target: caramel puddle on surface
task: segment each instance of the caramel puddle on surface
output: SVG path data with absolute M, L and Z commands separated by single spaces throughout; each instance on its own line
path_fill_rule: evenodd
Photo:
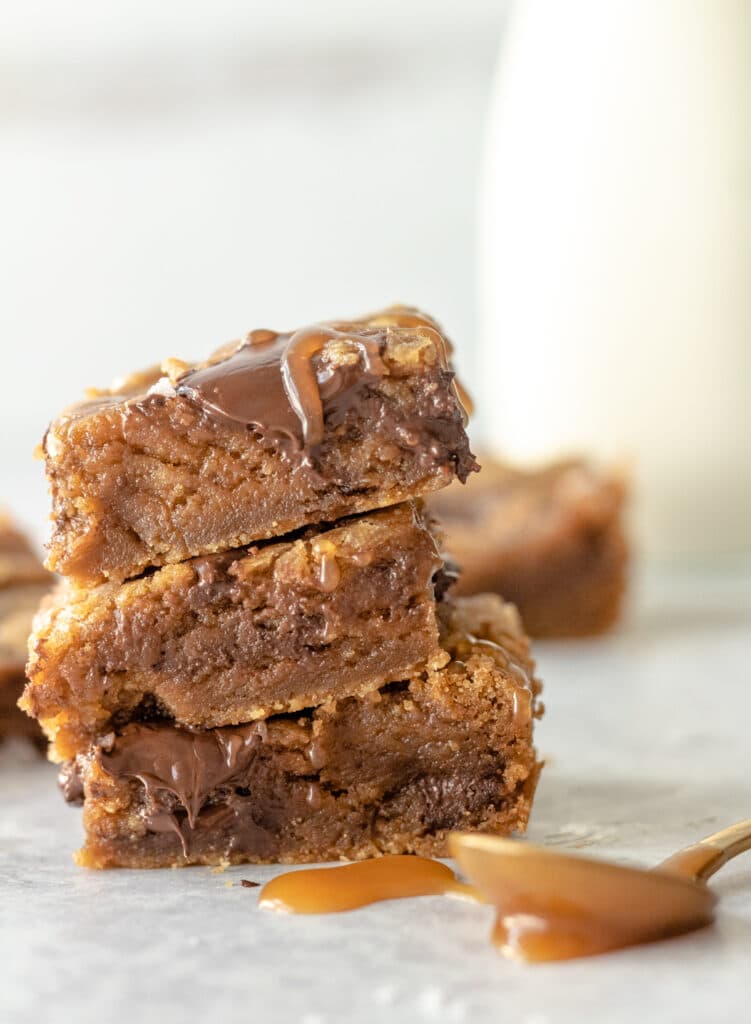
M 401 855 L 382 857 L 333 867 L 296 870 L 277 876 L 264 886 L 259 897 L 259 908 L 297 914 L 318 914 L 343 912 L 385 900 L 434 895 L 452 895 L 482 902 L 483 898 L 475 888 L 460 881 L 449 867 L 437 861 L 417 856 Z
M 476 834 L 454 834 L 450 839 L 451 850 L 463 869 L 498 911 L 492 939 L 505 956 L 518 960 L 539 962 L 589 956 L 673 936 L 702 927 L 712 921 L 716 898 L 705 886 L 679 874 L 690 873 L 708 858 L 707 851 L 684 851 L 654 871 L 629 868 L 584 857 L 562 854 L 516 841 Z

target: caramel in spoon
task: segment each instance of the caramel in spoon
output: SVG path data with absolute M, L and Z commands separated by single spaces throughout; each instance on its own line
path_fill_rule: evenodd
M 702 927 L 713 920 L 716 897 L 703 883 L 728 860 L 751 847 L 751 819 L 715 834 L 669 858 L 652 871 L 625 867 L 579 856 L 564 854 L 513 840 L 472 833 L 454 833 L 450 838 L 451 851 L 463 870 L 498 910 L 492 939 L 505 956 L 528 961 L 548 961 L 592 955 L 632 945 L 649 942 Z

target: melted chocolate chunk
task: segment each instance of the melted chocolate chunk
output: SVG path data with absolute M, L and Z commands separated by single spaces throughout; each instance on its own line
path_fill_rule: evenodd
M 210 795 L 244 770 L 254 758 L 264 733 L 263 721 L 239 727 L 202 731 L 149 723 L 128 725 L 123 731 L 110 753 L 102 749 L 100 756 L 102 768 L 114 777 L 132 777 L 141 781 L 154 805 L 158 805 L 163 794 L 172 794 L 185 809 L 189 826 L 194 829 L 199 814 Z
M 448 370 L 450 348 L 433 321 L 413 311 L 394 309 L 378 320 L 322 323 L 284 334 L 266 330 L 254 330 L 233 350 L 221 349 L 208 365 L 188 371 L 177 383 L 176 393 L 192 400 L 212 416 L 259 431 L 270 442 L 289 452 L 314 452 L 323 441 L 326 424 L 335 427 L 372 382 L 388 372 L 382 358 L 389 330 L 395 328 L 419 328 L 430 332 L 436 339 L 443 369 Z M 337 341 L 350 350 L 345 357 L 324 358 L 322 354 L 329 344 Z M 430 424 L 434 432 L 444 425 Z
M 232 352 L 221 360 L 188 372 L 177 382 L 176 393 L 189 398 L 211 415 L 258 431 L 271 443 L 291 452 L 315 450 L 323 440 L 325 419 L 338 422 L 366 387 L 386 371 L 380 355 L 386 339 L 385 329 L 368 330 L 361 327 L 347 331 L 336 326 L 325 324 L 302 329 L 290 334 L 279 334 L 269 331 L 254 331 Z M 354 347 L 355 361 L 349 359 L 337 364 L 317 358 L 328 342 L 339 340 Z
M 176 393 L 190 398 L 210 415 L 244 426 L 251 426 L 264 433 L 269 439 L 298 449 L 301 445 L 302 439 L 299 420 L 287 397 L 281 373 L 281 362 L 289 340 L 289 335 L 278 335 L 272 332 L 265 332 L 261 341 L 254 341 L 258 332 L 253 332 L 228 357 L 216 363 L 189 371 L 177 382 Z
M 136 778 L 145 788 L 147 801 L 145 822 L 151 833 L 173 832 L 177 835 L 185 856 L 189 856 L 193 839 L 197 834 L 229 828 L 238 843 L 270 851 L 273 846 L 273 833 L 246 814 L 239 813 L 250 794 L 237 787 L 237 780 L 248 772 L 266 736 L 267 728 L 264 720 L 240 726 L 209 730 L 200 730 L 155 723 L 131 724 L 126 727 L 109 750 L 103 745 L 96 754 L 102 767 L 112 778 Z

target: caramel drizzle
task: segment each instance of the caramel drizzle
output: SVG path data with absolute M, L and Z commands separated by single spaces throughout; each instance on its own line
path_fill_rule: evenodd
M 448 369 L 453 351 L 453 345 L 441 332 L 436 322 L 426 315 L 406 307 L 395 306 L 390 309 L 359 322 L 371 324 L 375 326 L 392 326 L 409 329 L 418 329 L 428 332 L 433 339 L 439 351 L 443 367 Z M 460 410 L 464 427 L 468 425 L 469 417 L 474 411 L 474 405 L 471 398 L 456 376 L 453 377 L 452 388 Z
M 319 571 L 319 583 L 321 590 L 325 593 L 331 593 L 336 590 L 341 578 L 341 573 L 335 556 L 328 553 L 324 553 L 321 559 Z
M 317 376 L 312 363 L 313 357 L 321 351 L 329 340 L 338 338 L 357 345 L 367 374 L 380 377 L 386 373 L 377 339 L 354 335 L 346 329 L 353 326 L 376 327 L 381 326 L 420 330 L 429 334 L 437 348 L 441 363 L 445 367 L 450 366 L 451 345 L 431 319 L 414 311 L 396 307 L 381 314 L 349 323 L 333 322 L 303 328 L 293 333 L 284 349 L 281 361 L 281 373 L 287 397 L 301 424 L 305 447 L 314 448 L 321 444 L 324 436 L 324 414 Z M 465 428 L 468 422 L 468 407 L 471 412 L 471 401 L 455 379 L 452 384 Z M 272 341 L 276 336 L 269 331 L 252 333 L 268 335 Z
M 318 565 L 316 582 L 321 591 L 325 593 L 331 593 L 337 589 L 341 579 L 341 571 L 337 558 L 337 549 L 334 543 L 325 538 L 318 538 L 311 546 L 312 553 L 317 560 Z
M 463 632 L 462 641 L 469 649 L 478 648 L 481 653 L 486 653 L 491 657 L 514 678 L 519 685 L 514 691 L 512 705 L 512 717 L 515 726 L 523 726 L 528 723 L 532 714 L 532 703 L 534 695 L 534 687 L 529 674 L 522 665 L 512 659 L 508 651 L 501 645 L 489 639 L 479 637 L 469 632 Z
M 332 326 L 323 324 L 296 331 L 290 338 L 284 350 L 281 361 L 281 373 L 287 397 L 302 426 L 304 445 L 313 449 L 322 443 L 324 434 L 324 420 L 323 407 L 316 372 L 312 362 L 314 356 L 322 350 L 328 341 L 339 338 L 356 345 L 363 360 L 366 373 L 378 377 L 386 372 L 381 358 L 378 340 L 353 336 Z

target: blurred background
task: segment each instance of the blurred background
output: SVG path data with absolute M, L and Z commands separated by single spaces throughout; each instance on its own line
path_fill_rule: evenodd
M 458 366 L 478 400 L 477 438 L 505 453 L 531 461 L 578 449 L 635 466 L 644 549 L 658 557 L 740 558 L 751 550 L 750 385 L 751 155 L 751 5 L 744 0 L 572 0 L 564 5 L 547 0 L 382 0 L 377 5 L 330 0 L 109 2 L 28 0 L 0 8 L 0 271 L 3 283 L 0 319 L 5 380 L 1 417 L 3 498 L 42 539 L 47 505 L 41 467 L 30 458 L 50 418 L 92 386 L 168 355 L 198 357 L 253 326 L 290 327 L 321 318 L 357 314 L 398 300 L 423 306 L 439 319 L 456 342 Z

